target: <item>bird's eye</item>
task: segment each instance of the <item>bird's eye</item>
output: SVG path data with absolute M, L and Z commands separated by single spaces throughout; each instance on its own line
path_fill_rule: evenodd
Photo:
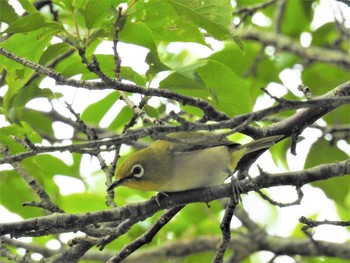
M 137 164 L 133 166 L 132 169 L 132 173 L 134 177 L 138 178 L 142 177 L 144 173 L 144 168 L 139 164 Z

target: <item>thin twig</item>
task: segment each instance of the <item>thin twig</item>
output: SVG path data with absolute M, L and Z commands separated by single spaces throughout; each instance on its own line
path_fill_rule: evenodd
M 285 13 L 285 9 L 287 2 L 286 0 L 281 0 L 276 2 L 275 18 L 274 21 L 274 27 L 276 34 L 280 34 L 281 32 L 282 19 L 283 19 Z
M 5 257 L 9 260 L 15 262 L 24 262 L 33 263 L 37 263 L 37 261 L 31 259 L 26 257 L 21 257 L 22 256 L 12 254 L 11 250 L 7 248 L 4 244 L 1 244 L 0 247 L 0 255 L 1 257 Z M 27 255 L 27 251 L 25 255 L 25 256 Z
M 113 42 L 113 46 L 114 60 L 115 68 L 114 66 L 115 77 L 117 81 L 121 82 L 121 58 L 118 51 L 119 35 L 121 25 L 119 24 L 122 17 L 123 16 L 122 11 L 122 7 L 118 7 L 118 13 L 117 18 L 115 24 L 115 28 Z M 152 124 L 157 125 L 163 125 L 167 124 L 162 121 L 155 118 L 153 118 L 147 115 L 145 111 L 144 111 L 138 106 L 134 104 L 126 93 L 122 91 L 119 91 L 121 96 L 121 99 L 128 105 L 130 109 L 132 109 L 135 115 L 143 120 L 143 122 Z
M 23 206 L 32 206 L 42 208 L 53 213 L 64 213 L 64 211 L 51 201 L 51 200 L 50 196 L 46 193 L 45 189 L 41 186 L 39 182 L 26 171 L 19 162 L 12 162 L 11 164 L 15 170 L 23 179 L 34 191 L 37 194 L 41 201 L 39 202 L 27 202 L 23 203 Z M 1 153 L 4 157 L 5 156 L 9 155 L 7 148 L 3 149 L 2 149 Z
M 298 90 L 303 92 L 305 96 L 309 101 L 311 99 L 315 96 L 312 93 L 310 88 L 304 84 L 301 84 L 297 86 Z
M 184 206 L 179 206 L 170 209 L 162 215 L 152 227 L 145 233 L 128 245 L 127 245 L 116 255 L 109 260 L 107 261 L 110 263 L 114 262 L 112 263 L 120 262 L 123 260 L 139 248 L 144 245 L 151 242 L 154 236 L 159 232 L 161 228 L 169 222 Z
M 232 12 L 233 15 L 245 13 L 250 13 L 251 15 L 258 11 L 267 7 L 280 0 L 271 0 L 266 2 L 265 2 L 254 5 L 249 6 L 245 6 L 238 9 Z
M 266 8 L 271 5 L 275 3 L 280 0 L 272 0 L 265 2 L 254 5 L 249 6 L 245 6 L 238 9 L 232 12 L 232 15 L 242 15 L 242 16 L 239 23 L 234 27 L 238 28 L 248 17 L 255 15 L 253 14 L 255 13 L 262 9 Z
M 92 56 L 92 62 L 89 62 L 85 55 L 85 48 L 78 47 L 78 51 L 83 63 L 86 65 L 87 69 L 98 76 L 103 82 L 107 81 L 107 82 L 112 80 L 102 71 L 95 55 Z M 116 165 L 119 155 L 119 151 L 120 147 L 116 145 L 115 150 L 115 157 L 111 168 L 109 169 L 102 155 L 98 152 L 94 154 L 98 160 L 100 164 L 101 168 L 104 172 L 106 177 L 106 186 L 111 185 Z M 107 191 L 106 199 L 106 203 L 109 207 L 113 208 L 117 207 L 117 206 L 114 200 L 114 191 Z M 87 129 L 85 124 L 80 120 L 79 116 L 76 116 L 77 120 L 82 124 L 83 132 L 87 134 L 89 139 L 91 140 L 89 135 L 91 130 L 95 135 L 94 141 L 97 139 L 96 134 L 93 129 Z
M 296 186 L 297 198 L 296 200 L 288 203 L 284 203 L 278 202 L 272 199 L 265 194 L 257 187 L 256 188 L 256 192 L 265 200 L 271 204 L 280 207 L 287 207 L 291 206 L 298 205 L 300 204 L 302 199 L 304 195 L 300 187 L 298 186 Z M 264 172 L 258 165 L 258 167 L 260 174 L 261 177 L 268 175 L 268 173 Z M 254 185 L 254 182 L 252 178 L 248 173 L 247 176 L 252 182 Z
M 214 124 L 210 123 L 190 123 L 188 127 L 178 126 L 162 126 L 146 127 L 131 131 L 121 136 L 117 136 L 107 139 L 103 139 L 90 142 L 71 144 L 73 145 L 53 146 L 36 146 L 36 149 L 26 152 L 13 155 L 4 156 L 0 160 L 0 164 L 9 163 L 16 161 L 20 161 L 31 156 L 41 153 L 57 151 L 63 152 L 64 151 L 93 154 L 96 152 L 96 148 L 107 147 L 114 147 L 123 143 L 127 143 L 149 135 L 162 132 L 166 133 L 184 131 L 205 130 L 210 131 L 227 128 L 234 129 L 240 126 L 241 128 L 236 130 L 244 133 L 244 129 L 249 123 L 260 120 L 275 113 L 287 111 L 292 109 L 309 108 L 298 113 L 290 118 L 285 119 L 278 123 L 274 123 L 264 130 L 266 132 L 271 130 L 275 132 L 269 135 L 281 134 L 290 135 L 298 130 L 301 131 L 316 120 L 331 110 L 343 104 L 350 103 L 350 96 L 340 97 L 315 99 L 308 101 L 290 101 L 286 104 L 273 106 L 266 109 L 247 114 L 239 115 L 226 121 L 222 121 Z M 350 92 L 350 81 L 341 85 L 342 92 Z M 97 151 L 103 151 L 102 148 Z M 291 128 L 296 129 L 291 131 Z
M 322 225 L 330 225 L 337 226 L 346 227 L 350 226 L 350 221 L 334 221 L 328 220 L 318 221 L 307 218 L 303 216 L 299 219 L 300 224 L 301 223 L 306 225 L 302 227 L 302 229 L 304 232 L 310 229 L 310 228 L 314 228 L 319 226 Z
M 337 1 L 345 4 L 350 7 L 350 1 L 348 0 L 335 0 Z
M 237 203 L 236 199 L 233 196 L 229 201 L 226 207 L 224 216 L 220 225 L 220 227 L 222 234 L 221 240 L 218 246 L 216 254 L 213 260 L 213 262 L 218 263 L 223 262 L 224 255 L 229 243 L 231 239 L 231 230 L 230 226 L 231 222 Z
M 143 95 L 150 96 L 162 97 L 174 100 L 185 105 L 189 105 L 197 107 L 203 110 L 208 119 L 217 120 L 225 120 L 229 117 L 223 113 L 216 110 L 211 104 L 204 100 L 176 93 L 172 91 L 164 89 L 147 88 L 137 85 L 124 83 L 111 79 L 104 75 L 98 76 L 104 81 L 95 81 L 95 82 L 79 80 L 64 77 L 61 73 L 28 60 L 22 57 L 20 57 L 12 53 L 1 47 L 0 48 L 0 54 L 25 66 L 34 70 L 38 73 L 43 74 L 55 80 L 57 84 L 70 86 L 80 88 L 85 88 L 91 90 L 98 90 L 111 89 L 143 94 Z M 97 71 L 98 63 L 89 64 L 91 69 L 100 73 L 102 71 Z M 84 54 L 83 50 L 79 48 L 79 53 Z

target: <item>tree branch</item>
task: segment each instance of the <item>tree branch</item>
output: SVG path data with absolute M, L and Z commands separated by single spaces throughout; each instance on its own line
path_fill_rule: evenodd
M 288 51 L 293 53 L 303 58 L 306 58 L 312 61 L 318 61 L 326 63 L 334 64 L 338 66 L 342 67 L 347 70 L 350 66 L 350 55 L 345 52 L 340 52 L 342 51 L 316 47 L 309 47 L 305 48 L 291 38 L 286 36 L 260 30 L 253 28 L 248 29 L 250 30 L 240 31 L 240 36 L 244 39 L 253 40 L 263 44 L 264 45 L 271 45 L 275 47 L 284 51 Z
M 305 217 L 301 217 L 299 220 L 299 222 L 305 224 L 302 228 L 303 231 L 307 231 L 308 229 L 317 227 L 321 225 L 330 225 L 346 227 L 346 226 L 350 226 L 350 221 L 330 221 L 332 220 L 317 221 L 310 219 L 309 219 Z
M 235 210 L 237 205 L 237 200 L 233 197 L 231 197 L 226 207 L 224 216 L 220 225 L 220 227 L 222 234 L 221 240 L 218 246 L 217 245 L 217 249 L 213 262 L 218 263 L 223 262 L 225 252 L 227 248 L 231 238 L 231 221 Z
M 167 197 L 163 196 L 158 197 L 158 202 L 152 199 L 148 201 L 134 204 L 129 204 L 115 209 L 84 213 L 74 214 L 57 214 L 24 220 L 19 222 L 4 223 L 0 224 L 0 235 L 10 234 L 15 237 L 24 236 L 36 236 L 82 230 L 87 225 L 104 222 L 119 221 L 134 217 L 142 217 L 149 216 L 162 209 L 180 206 L 195 202 L 207 202 L 226 197 L 231 197 L 233 193 L 232 184 L 225 184 L 218 186 L 171 193 Z M 300 187 L 309 183 L 350 174 L 350 159 L 340 162 L 320 165 L 312 168 L 296 172 L 291 172 L 271 175 L 263 174 L 253 179 L 253 181 L 247 179 L 240 181 L 241 186 L 247 193 L 255 190 L 257 186 L 259 189 L 285 185 L 286 186 L 296 186 Z
M 15 170 L 35 193 L 37 194 L 41 201 L 40 202 L 36 202 L 24 203 L 23 206 L 33 206 L 42 208 L 53 213 L 57 212 L 59 213 L 63 213 L 64 211 L 57 206 L 57 205 L 53 203 L 50 197 L 46 192 L 39 182 L 26 171 L 19 162 L 12 162 L 11 164 Z M 8 152 L 7 149 L 3 149 L 0 153 L 4 156 L 8 156 Z
M 271 125 L 261 130 L 261 137 L 268 135 L 275 135 L 282 134 L 288 136 L 296 133 L 298 134 L 316 120 L 332 110 L 344 104 L 350 104 L 350 80 L 340 85 L 325 95 L 308 101 L 285 101 L 275 106 L 248 114 L 242 114 L 228 120 L 224 120 L 217 123 L 189 123 L 183 126 L 156 126 L 143 128 L 130 131 L 120 136 L 83 143 L 79 143 L 71 145 L 57 146 L 38 146 L 27 152 L 21 153 L 11 156 L 4 156 L 0 160 L 0 164 L 6 163 L 17 162 L 34 155 L 41 153 L 58 151 L 62 152 L 64 151 L 93 154 L 97 151 L 102 151 L 101 146 L 111 147 L 136 140 L 143 137 L 163 132 L 166 133 L 182 131 L 205 130 L 211 131 L 226 128 L 235 129 L 240 132 L 244 133 L 250 129 L 247 125 L 252 122 L 261 120 L 266 117 L 277 113 L 295 109 L 308 108 L 282 121 Z
M 61 73 L 55 71 L 47 67 L 42 66 L 10 52 L 0 46 L 0 53 L 6 57 L 38 72 L 56 80 L 57 84 L 62 85 L 66 85 L 79 88 L 85 88 L 91 90 L 98 90 L 111 89 L 142 94 L 148 96 L 153 96 L 167 98 L 181 103 L 184 105 L 189 105 L 197 107 L 203 110 L 208 119 L 218 120 L 223 120 L 228 118 L 225 114 L 216 110 L 211 104 L 204 100 L 176 93 L 169 90 L 162 89 L 146 88 L 136 85 L 123 83 L 115 80 L 107 79 L 101 82 L 95 81 L 95 82 L 79 80 L 64 77 Z
M 121 262 L 131 254 L 142 246 L 146 244 L 151 242 L 154 236 L 159 232 L 161 228 L 171 220 L 184 206 L 179 206 L 170 209 L 162 215 L 152 227 L 145 233 L 131 243 L 125 246 L 119 253 L 108 260 L 109 263 L 114 263 Z
M 350 1 L 348 0 L 335 0 L 337 1 L 345 4 L 350 7 Z

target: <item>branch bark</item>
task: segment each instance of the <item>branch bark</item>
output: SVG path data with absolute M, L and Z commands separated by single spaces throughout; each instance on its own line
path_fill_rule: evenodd
M 305 128 L 316 120 L 332 110 L 342 105 L 350 103 L 350 81 L 342 84 L 327 94 L 326 98 L 315 99 L 308 101 L 286 101 L 277 105 L 258 111 L 252 113 L 239 115 L 233 118 L 215 123 L 189 123 L 183 126 L 155 126 L 134 130 L 123 135 L 105 139 L 97 140 L 89 142 L 60 146 L 38 146 L 33 150 L 11 156 L 5 156 L 0 160 L 0 164 L 7 163 L 18 162 L 24 159 L 41 153 L 58 151 L 61 152 L 67 151 L 71 152 L 95 154 L 100 151 L 100 146 L 105 146 L 110 147 L 133 141 L 143 137 L 163 132 L 166 133 L 182 131 L 205 130 L 210 131 L 227 128 L 234 129 L 240 132 L 249 134 L 250 131 L 249 124 L 255 121 L 259 121 L 268 116 L 293 109 L 307 108 L 305 110 L 266 128 L 254 129 L 255 132 L 259 131 L 261 137 L 268 135 L 278 135 L 282 134 L 288 136 L 295 133 L 299 134 Z
M 153 199 L 148 201 L 134 204 L 130 204 L 117 208 L 95 212 L 82 213 L 76 214 L 61 214 L 55 213 L 51 215 L 29 219 L 17 222 L 5 223 L 0 224 L 0 235 L 4 235 L 9 234 L 14 237 L 27 236 L 36 236 L 82 230 L 88 225 L 105 222 L 120 221 L 130 218 L 149 216 L 160 210 L 184 205 L 196 202 L 209 202 L 218 199 L 232 196 L 233 191 L 231 183 L 223 185 L 180 192 L 171 193 L 167 196 L 160 196 L 157 201 Z M 259 189 L 277 186 L 295 186 L 300 187 L 306 184 L 317 181 L 346 175 L 349 176 L 350 172 L 350 159 L 341 162 L 321 165 L 308 169 L 297 172 L 292 172 L 270 175 L 272 174 L 263 174 L 251 180 L 247 179 L 241 181 L 241 186 L 247 193 L 255 190 L 257 186 Z
M 312 61 L 317 61 L 336 65 L 348 70 L 350 66 L 350 56 L 348 53 L 335 50 L 317 47 L 309 47 L 305 48 L 291 38 L 287 36 L 269 32 L 267 32 L 253 28 L 248 29 L 250 30 L 240 31 L 240 35 L 243 39 L 252 40 L 259 42 L 266 46 L 269 45 L 276 47 L 278 49 L 296 54 L 302 58 L 306 58 Z

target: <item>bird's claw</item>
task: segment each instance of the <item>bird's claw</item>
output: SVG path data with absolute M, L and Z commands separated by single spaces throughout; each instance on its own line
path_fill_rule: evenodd
M 158 205 L 160 207 L 161 207 L 159 199 L 160 195 L 161 196 L 169 197 L 169 195 L 164 192 L 158 192 L 156 196 L 153 197 Z
M 242 202 L 241 194 L 246 192 L 243 187 L 242 185 L 237 179 L 233 178 L 232 178 L 231 182 L 233 197 L 235 203 L 237 204 L 241 202 Z

